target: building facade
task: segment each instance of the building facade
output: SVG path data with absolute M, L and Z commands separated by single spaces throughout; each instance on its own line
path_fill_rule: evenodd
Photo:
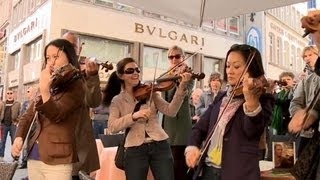
M 5 71 L 6 67 L 5 66 L 5 62 L 7 58 L 7 40 L 9 29 L 10 13 L 11 15 L 12 1 L 10 0 L 0 0 L 1 13 L 0 14 L 0 100 L 4 99 L 3 98 L 5 78 Z
M 304 4 L 287 6 L 279 8 L 268 10 L 264 12 L 265 20 L 264 26 L 266 30 L 264 34 L 265 38 L 265 59 L 268 63 L 267 69 L 268 77 L 277 80 L 279 79 L 279 75 L 284 71 L 288 71 L 292 72 L 297 75 L 302 72 L 305 66 L 305 63 L 302 58 L 302 52 L 305 47 L 309 45 L 310 39 L 302 37 L 303 31 L 300 20 L 307 12 L 307 3 Z
M 67 31 L 73 31 L 79 33 L 84 44 L 80 56 L 95 57 L 98 61 L 116 63 L 121 59 L 128 56 L 134 57 L 142 68 L 142 80 L 151 80 L 155 71 L 157 76 L 168 70 L 167 49 L 174 45 L 182 46 L 188 56 L 186 63 L 196 72 L 203 72 L 208 76 L 203 80 L 197 83 L 197 87 L 206 87 L 209 74 L 215 71 L 221 71 L 226 52 L 234 44 L 243 43 L 245 35 L 243 25 L 244 21 L 242 16 L 223 19 L 205 23 L 201 30 L 197 27 L 172 18 L 166 17 L 107 0 L 21 0 L 13 3 L 10 29 L 7 42 L 7 74 L 5 88 L 12 88 L 17 90 L 19 99 L 23 98 L 22 94 L 28 86 L 37 85 L 39 76 L 43 62 L 43 48 L 51 40 L 59 37 Z M 102 83 L 106 82 L 111 72 L 100 71 L 99 73 Z

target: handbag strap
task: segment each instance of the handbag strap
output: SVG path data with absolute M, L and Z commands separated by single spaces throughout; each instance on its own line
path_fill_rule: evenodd
M 141 105 L 146 103 L 146 99 L 142 99 L 144 100 L 141 100 L 136 104 L 132 114 L 135 112 L 139 111 L 141 106 Z M 131 128 L 126 128 L 124 135 L 124 140 L 125 140 L 127 136 L 130 129 Z

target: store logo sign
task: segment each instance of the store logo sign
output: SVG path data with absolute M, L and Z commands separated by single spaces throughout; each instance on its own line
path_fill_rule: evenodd
M 178 41 L 193 45 L 197 45 L 204 46 L 204 39 L 205 38 L 194 35 L 188 35 L 184 33 L 180 33 L 173 30 L 166 30 L 160 27 L 157 27 L 148 25 L 144 25 L 140 23 L 135 23 L 135 33 L 146 34 L 150 35 L 151 36 L 156 36 L 164 39 L 168 39 L 174 41 Z

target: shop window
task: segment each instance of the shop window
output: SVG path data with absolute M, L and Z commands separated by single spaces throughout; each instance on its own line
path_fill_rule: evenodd
M 169 64 L 167 56 L 167 49 L 156 48 L 154 47 L 149 47 L 145 46 L 143 50 L 143 62 L 142 66 L 143 66 L 142 70 L 143 70 L 142 76 L 142 80 L 152 80 L 154 76 L 154 74 L 156 71 L 156 77 L 158 77 L 169 69 Z M 157 69 L 155 70 L 155 68 L 157 65 Z
M 101 5 L 111 7 L 113 7 L 114 2 L 110 0 L 95 0 L 95 3 Z
M 215 20 L 217 29 L 222 30 L 220 31 L 226 32 L 227 30 L 227 19 L 221 19 L 216 21 Z
M 280 37 L 278 37 L 276 43 L 276 56 L 275 63 L 281 65 L 281 66 L 285 65 L 285 62 L 282 61 L 282 41 Z
M 29 62 L 40 61 L 42 58 L 43 49 L 42 45 L 43 41 L 42 39 L 38 39 L 34 41 L 30 44 L 29 44 L 27 49 L 28 49 L 29 58 Z
M 168 49 L 164 49 L 146 46 L 145 46 L 143 50 L 143 73 L 142 80 L 152 80 L 154 76 L 155 71 L 156 73 L 156 77 L 158 77 L 164 73 L 169 70 L 170 64 L 168 57 L 167 58 L 168 53 Z M 187 58 L 185 61 L 188 67 L 193 67 L 193 61 L 194 57 L 195 56 L 191 57 L 193 55 L 189 53 L 185 53 L 185 58 Z M 157 67 L 156 71 L 155 67 Z
M 120 60 L 125 57 L 129 57 L 130 55 L 130 44 L 128 43 L 110 40 L 102 38 L 96 37 L 91 36 L 81 35 L 81 41 L 85 43 L 82 47 L 81 57 L 82 56 L 91 57 L 95 57 L 98 61 L 102 62 L 106 62 L 107 61 L 116 63 Z
M 290 51 L 289 47 L 290 49 L 288 41 L 285 41 L 284 44 L 284 53 L 283 51 L 284 57 L 284 62 L 289 62 L 290 55 Z M 286 66 L 288 63 L 285 63 Z
M 239 35 L 239 31 L 240 25 L 239 26 L 240 17 L 236 16 L 238 17 L 233 17 L 229 19 L 229 25 L 228 23 L 229 27 L 229 32 L 232 34 Z
M 293 65 L 296 61 L 296 48 L 293 44 L 291 47 L 291 51 L 290 55 L 291 55 L 289 64 L 288 65 L 290 66 L 286 66 L 290 68 L 291 71 L 293 69 L 292 65 L 293 67 Z
M 205 73 L 206 76 L 205 77 L 202 81 L 203 81 L 203 88 L 204 90 L 208 90 L 209 88 L 208 83 L 209 77 L 210 79 L 210 74 L 214 72 L 219 72 L 223 77 L 223 72 L 219 71 L 221 70 L 221 63 L 222 61 L 223 60 L 210 57 L 204 57 L 203 62 L 203 71 L 201 72 Z
M 275 58 L 274 48 L 275 44 L 274 45 L 275 37 L 273 33 L 269 33 L 269 54 L 270 62 L 276 63 Z
M 12 55 L 13 57 L 12 61 L 13 59 L 13 61 L 8 62 L 8 72 L 19 69 L 20 63 L 20 58 L 21 54 L 19 49 L 17 52 L 16 52 Z
M 126 4 L 117 3 L 115 7 L 117 10 L 123 11 L 131 13 L 136 14 L 139 12 L 138 9 L 131 6 L 125 5 Z
M 213 20 L 209 21 L 204 21 L 202 24 L 202 28 L 205 30 L 213 30 L 215 27 L 215 21 Z
M 300 48 L 297 48 L 297 62 L 296 66 L 294 70 L 299 73 L 303 71 L 303 69 L 305 66 L 305 64 L 302 57 L 301 58 L 302 52 Z

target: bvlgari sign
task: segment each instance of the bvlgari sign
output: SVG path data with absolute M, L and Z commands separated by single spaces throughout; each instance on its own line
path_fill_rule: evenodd
M 26 18 L 23 22 L 14 28 L 12 30 L 8 38 L 8 53 L 12 53 L 20 49 L 23 44 L 27 44 L 29 43 L 43 34 L 44 30 L 48 28 L 50 24 L 51 8 L 52 10 L 51 5 L 53 3 L 46 2 L 40 7 L 30 16 Z
M 147 34 L 151 36 L 156 36 L 165 39 L 169 39 L 169 40 L 182 42 L 193 45 L 197 45 L 204 46 L 204 39 L 205 38 L 194 35 L 188 35 L 185 33 L 178 33 L 177 31 L 171 30 L 166 30 L 160 27 L 153 26 L 141 24 L 142 23 L 135 23 L 135 33 Z
M 34 18 L 36 19 L 31 20 L 28 22 L 27 23 L 23 28 L 14 35 L 14 41 L 15 43 L 24 36 L 33 31 L 38 25 L 38 18 Z

